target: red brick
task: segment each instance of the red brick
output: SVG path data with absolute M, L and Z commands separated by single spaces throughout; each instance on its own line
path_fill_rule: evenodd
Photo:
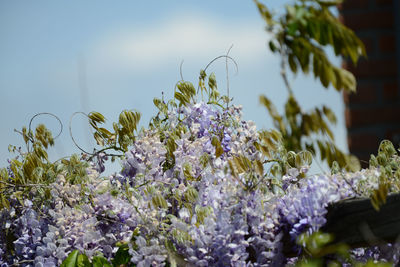
M 376 87 L 369 85 L 357 85 L 357 88 L 356 93 L 352 93 L 344 92 L 343 95 L 344 101 L 346 104 L 353 103 L 361 104 L 366 103 L 374 103 L 377 97 L 377 92 Z
M 367 8 L 369 4 L 368 2 L 370 2 L 367 0 L 345 0 L 341 5 L 341 9 L 343 10 L 358 9 L 363 8 Z
M 348 128 L 353 127 L 370 126 L 376 124 L 384 123 L 388 123 L 399 124 L 400 122 L 400 107 L 385 107 L 381 108 L 377 108 L 373 109 L 374 108 L 358 109 L 346 109 L 345 114 L 346 121 L 346 125 Z
M 400 128 L 396 129 L 393 129 L 386 132 L 385 137 L 385 138 L 389 140 L 394 144 L 395 148 L 398 148 L 400 145 Z
M 340 21 L 343 25 L 344 23 L 344 18 L 342 14 L 343 13 L 339 13 L 338 17 L 339 23 Z M 340 11 L 340 7 L 339 5 L 339 9 Z
M 369 167 L 369 162 L 371 154 L 377 155 L 377 149 L 374 149 L 367 152 L 363 151 L 350 151 L 353 155 L 357 156 L 361 164 L 361 168 L 363 168 L 364 169 Z
M 372 53 L 374 51 L 374 47 L 372 38 L 368 38 L 366 37 L 364 38 L 360 38 L 360 39 L 363 43 L 365 47 L 367 55 Z
M 384 93 L 384 97 L 386 100 L 390 100 L 392 101 L 397 99 L 399 95 L 398 92 L 399 94 L 398 90 L 399 92 L 398 84 L 395 82 L 391 82 L 393 83 L 386 83 L 383 85 Z M 400 114 L 399 115 L 400 117 Z
M 345 110 L 345 120 L 346 128 L 348 129 L 352 126 L 352 122 L 351 113 L 349 109 L 347 107 Z
M 365 133 L 360 133 L 362 134 L 350 134 L 348 137 L 348 141 L 349 149 L 352 151 L 371 151 L 377 150 L 380 141 L 377 135 Z
M 392 6 L 393 4 L 393 0 L 376 0 L 377 5 L 380 6 Z M 397 1 L 399 0 L 394 0 Z
M 350 97 L 350 101 L 353 103 L 372 103 L 376 101 L 377 96 L 376 89 L 374 86 L 368 85 L 358 85 L 357 88 L 356 94 L 351 95 Z
M 350 71 L 358 78 L 366 78 L 389 77 L 396 77 L 397 73 L 397 65 L 395 57 L 388 59 L 371 59 L 359 61 L 356 67 L 352 64 L 346 64 L 345 67 Z
M 355 14 L 343 14 L 344 21 L 347 26 L 355 31 L 362 30 L 371 29 L 390 28 L 390 29 L 394 28 L 394 14 L 392 10 L 388 11 L 369 11 L 361 13 Z
M 343 99 L 345 104 L 349 104 L 350 99 L 350 95 L 352 94 L 354 94 L 343 90 Z
M 384 35 L 379 38 L 379 47 L 380 51 L 385 52 L 395 52 L 396 50 L 396 39 L 394 34 L 390 34 L 392 35 Z

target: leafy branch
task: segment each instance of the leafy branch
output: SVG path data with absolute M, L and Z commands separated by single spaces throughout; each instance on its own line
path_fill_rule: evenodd
M 128 146 L 133 144 L 135 140 L 135 132 L 137 132 L 137 127 L 141 116 L 139 112 L 135 111 L 125 110 L 120 113 L 118 122 L 113 122 L 113 132 L 99 125 L 106 123 L 106 119 L 101 113 L 93 111 L 88 114 L 81 112 L 75 112 L 71 117 L 69 127 L 70 135 L 72 140 L 77 147 L 79 149 L 84 153 L 90 155 L 89 161 L 103 152 L 106 156 L 111 156 L 113 160 L 116 157 L 120 157 L 124 155 L 123 153 L 127 152 Z M 97 144 L 103 147 L 103 148 L 97 151 L 96 150 L 92 153 L 86 151 L 77 144 L 72 134 L 72 125 L 71 125 L 73 117 L 78 114 L 81 114 L 87 117 L 90 125 L 94 131 L 93 136 Z M 105 153 L 107 150 L 112 150 L 122 152 L 122 154 Z
M 332 8 L 341 3 L 341 0 L 328 1 L 312 0 L 298 0 L 296 4 L 286 6 L 285 13 L 279 16 L 274 14 L 263 4 L 259 0 L 254 0 L 260 13 L 267 25 L 266 29 L 272 36 L 268 46 L 273 53 L 279 54 L 281 61 L 281 75 L 289 95 L 285 105 L 285 113 L 280 115 L 271 101 L 265 96 L 260 96 L 260 101 L 267 109 L 274 122 L 274 126 L 281 131 L 286 150 L 300 151 L 306 149 L 317 155 L 318 150 L 321 160 L 326 160 L 330 167 L 336 161 L 342 169 L 355 170 L 359 168 L 359 164 L 355 157 L 344 153 L 334 144 L 334 137 L 329 124 L 336 124 L 336 118 L 332 110 L 325 106 L 321 108 L 316 108 L 308 112 L 304 112 L 296 100 L 287 76 L 287 65 L 294 74 L 301 71 L 305 74 L 312 72 L 314 76 L 326 89 L 330 84 L 338 91 L 349 91 L 354 92 L 356 88 L 356 82 L 354 76 L 346 70 L 335 66 L 329 59 L 324 50 L 327 46 L 332 48 L 336 56 L 350 58 L 355 65 L 359 58 L 366 55 L 364 46 L 354 32 L 342 24 L 332 12 Z M 315 141 L 313 136 L 319 136 Z

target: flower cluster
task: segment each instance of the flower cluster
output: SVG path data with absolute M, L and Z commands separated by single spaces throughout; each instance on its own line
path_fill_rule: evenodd
M 369 195 L 379 184 L 379 169 L 372 168 L 353 173 L 342 173 L 327 175 L 307 176 L 308 165 L 290 166 L 285 150 L 278 148 L 270 153 L 261 147 L 263 140 L 254 123 L 241 120 L 241 108 L 236 106 L 221 107 L 201 102 L 174 107 L 168 110 L 162 129 L 153 128 L 141 131 L 122 161 L 122 171 L 109 177 L 101 177 L 99 172 L 104 170 L 103 162 L 105 154 L 100 155 L 98 161 L 86 170 L 85 178 L 74 180 L 79 182 L 73 183 L 65 178 L 65 173 L 58 175 L 56 180 L 49 185 L 49 199 L 39 207 L 29 199 L 21 202 L 18 198 L 10 201 L 10 207 L 0 211 L 0 266 L 59 266 L 73 250 L 78 250 L 91 260 L 99 256 L 108 261 L 121 256 L 123 248 L 129 264 L 136 266 L 164 266 L 168 263 L 184 266 L 278 266 L 296 262 L 297 258 L 285 257 L 285 236 L 289 236 L 293 246 L 301 233 L 315 234 L 325 224 L 328 205 L 347 198 Z M 391 244 L 390 251 L 394 257 L 388 257 L 383 248 L 374 248 L 352 250 L 352 258 L 361 260 L 368 256 L 398 263 L 399 247 Z M 271 159 L 272 152 L 283 155 Z M 281 170 L 274 173 L 273 168 Z

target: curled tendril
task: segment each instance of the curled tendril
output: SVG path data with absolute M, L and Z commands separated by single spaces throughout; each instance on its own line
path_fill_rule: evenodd
M 111 149 L 118 150 L 118 148 L 113 147 L 109 147 L 96 151 L 95 147 L 92 153 L 87 151 L 80 146 L 76 141 L 73 135 L 72 130 L 72 121 L 73 117 L 79 114 L 83 115 L 89 119 L 89 115 L 83 112 L 75 112 L 70 116 L 69 127 L 69 133 L 72 141 L 77 148 L 82 152 L 90 156 L 88 160 L 89 161 L 95 157 L 100 155 L 100 153 L 104 153 L 107 156 L 117 156 L 119 157 L 124 155 L 118 154 L 113 154 L 105 153 L 106 150 Z M 226 73 L 227 83 L 227 93 L 229 98 L 229 77 L 228 64 L 228 60 L 230 60 L 234 63 L 236 70 L 236 75 L 238 72 L 238 65 L 236 61 L 231 57 L 230 58 L 229 54 L 233 46 L 231 45 L 226 54 L 216 57 L 208 63 L 204 69 L 205 72 L 211 64 L 212 65 L 217 59 L 225 58 Z M 64 126 L 59 117 L 51 113 L 47 112 L 41 112 L 43 113 L 38 113 L 33 116 L 30 120 L 28 128 L 28 133 L 31 132 L 32 124 L 33 120 L 38 116 L 47 115 L 54 117 L 58 121 L 60 125 L 60 130 L 56 136 L 52 139 L 57 139 L 63 131 Z M 180 66 L 180 74 L 181 80 L 184 80 L 183 73 L 183 66 L 184 60 L 182 60 Z M 22 135 L 23 133 L 15 129 L 13 130 Z M 29 141 L 33 142 L 32 138 L 28 135 Z
M 234 64 L 236 68 L 236 75 L 238 72 L 238 65 L 236 61 L 231 57 L 228 55 L 223 55 L 219 56 L 215 58 L 208 63 L 204 69 L 204 71 L 206 71 L 210 65 L 214 63 L 217 60 L 221 58 L 226 58 L 226 60 L 231 60 Z M 228 52 L 228 54 L 230 50 L 229 48 Z
M 73 117 L 79 114 L 86 116 L 88 119 L 89 117 L 89 115 L 83 112 L 75 112 L 71 115 L 69 123 L 69 132 L 71 139 L 76 147 L 82 152 L 85 154 L 90 155 L 90 157 L 86 159 L 88 160 L 86 161 L 91 161 L 96 157 L 98 157 L 98 160 L 100 160 L 99 157 L 100 153 L 104 153 L 104 157 L 111 156 L 111 157 L 115 156 L 120 157 L 124 155 L 122 154 L 117 154 L 107 153 L 104 151 L 111 149 L 118 150 L 118 148 L 114 147 L 108 147 L 101 149 L 97 151 L 95 147 L 93 150 L 94 152 L 92 153 L 85 150 L 81 147 L 78 144 L 73 136 L 72 131 L 72 121 Z
M 234 63 L 236 70 L 235 76 L 236 75 L 238 74 L 238 65 L 236 61 L 231 57 L 229 55 L 230 52 L 233 47 L 233 43 L 229 48 L 226 54 L 224 55 L 219 56 L 215 58 L 208 63 L 204 69 L 204 73 L 208 68 L 208 67 L 214 63 L 217 60 L 221 58 L 225 58 L 226 75 L 227 83 L 227 94 L 229 100 L 229 77 L 228 60 L 230 60 Z M 184 60 L 182 60 L 180 64 L 180 69 L 179 67 L 181 81 L 184 81 L 183 72 L 183 66 Z M 176 84 L 175 86 L 175 92 L 176 90 Z M 178 81 L 177 85 L 179 83 Z
M 227 83 L 227 94 L 229 100 L 229 75 L 228 64 L 228 60 L 230 60 L 234 63 L 236 70 L 235 76 L 238 72 L 238 65 L 236 61 L 231 57 L 230 58 L 229 54 L 233 46 L 233 43 L 229 48 L 226 54 L 227 55 L 222 55 L 215 58 L 208 63 L 204 69 L 204 73 L 208 68 L 211 64 L 212 64 L 217 60 L 223 58 L 225 58 L 226 75 Z M 228 101 L 227 103 L 227 107 L 229 105 Z
M 182 73 L 182 68 L 184 61 L 185 60 L 182 60 L 180 66 L 180 76 L 182 81 L 184 81 L 183 74 L 182 75 L 183 71 Z
M 32 123 L 35 118 L 39 116 L 46 115 L 48 115 L 54 117 L 58 122 L 60 126 L 60 130 L 58 134 L 52 139 L 54 140 L 58 138 L 61 134 L 63 131 L 63 124 L 60 119 L 59 117 L 52 113 L 46 112 L 42 112 L 34 115 L 30 120 L 28 128 L 28 133 L 27 137 L 32 144 L 34 141 L 32 137 L 29 133 L 31 132 L 32 127 Z M 17 130 L 18 129 L 14 129 L 14 132 L 16 132 L 22 135 L 24 135 L 22 132 Z M 28 142 L 27 147 L 28 152 L 30 151 L 30 147 Z
M 73 136 L 72 131 L 72 120 L 75 115 L 80 114 L 86 116 L 88 118 L 89 118 L 88 114 L 87 114 L 83 112 L 75 112 L 71 115 L 69 123 L 69 133 L 72 140 L 76 147 L 84 153 L 93 156 L 97 154 L 95 153 L 91 153 L 86 151 L 78 145 Z
M 229 100 L 229 75 L 228 64 L 228 60 L 229 54 L 233 46 L 233 43 L 228 50 L 226 54 L 225 62 L 226 70 L 227 87 L 227 94 Z M 238 68 L 236 63 L 237 62 L 233 61 L 235 63 L 237 70 L 236 68 L 236 73 L 238 72 Z M 227 104 L 228 106 L 228 103 Z
M 56 139 L 60 136 L 63 131 L 63 125 L 59 117 L 51 113 L 45 112 L 41 112 L 43 113 L 38 113 L 34 115 L 31 119 L 29 123 L 28 130 L 29 133 L 31 130 L 32 123 L 35 118 L 42 115 L 48 115 L 53 117 L 59 122 L 60 126 L 60 130 L 59 133 L 52 139 Z

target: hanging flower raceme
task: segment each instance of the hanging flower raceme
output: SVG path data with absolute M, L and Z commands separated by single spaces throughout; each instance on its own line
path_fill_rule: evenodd
M 186 84 L 178 98 L 169 102 L 155 101 L 161 112 L 152 120 L 151 127 L 140 130 L 123 157 L 121 171 L 108 177 L 99 176 L 104 170 L 103 163 L 107 155 L 103 152 L 97 155 L 97 163 L 86 167 L 71 160 L 55 166 L 47 175 L 55 178 L 43 187 L 38 186 L 22 199 L 20 193 L 14 194 L 0 212 L 0 266 L 58 266 L 64 261 L 73 261 L 73 254 L 88 266 L 95 262 L 129 266 L 164 266 L 168 265 L 187 266 L 279 266 L 300 260 L 294 255 L 286 256 L 285 244 L 287 235 L 292 245 L 297 246 L 291 252 L 302 250 L 295 242 L 305 233 L 311 235 L 318 232 L 325 224 L 328 205 L 344 199 L 359 196 L 367 196 L 379 186 L 381 172 L 379 168 L 372 168 L 353 173 L 324 174 L 312 176 L 307 174 L 310 163 L 303 154 L 284 151 L 277 132 L 258 131 L 254 122 L 243 120 L 241 107 L 232 105 L 213 91 L 209 101 L 196 102 L 190 85 Z M 361 260 L 366 255 L 383 255 L 382 248 L 352 250 L 352 258 Z M 7 175 L 6 183 L 12 182 L 19 170 L 11 163 L 2 175 Z M 398 246 L 391 246 L 392 255 L 398 255 Z M 46 195 L 46 199 L 35 197 L 40 193 Z M 384 259 L 395 261 L 399 260 L 394 257 Z

